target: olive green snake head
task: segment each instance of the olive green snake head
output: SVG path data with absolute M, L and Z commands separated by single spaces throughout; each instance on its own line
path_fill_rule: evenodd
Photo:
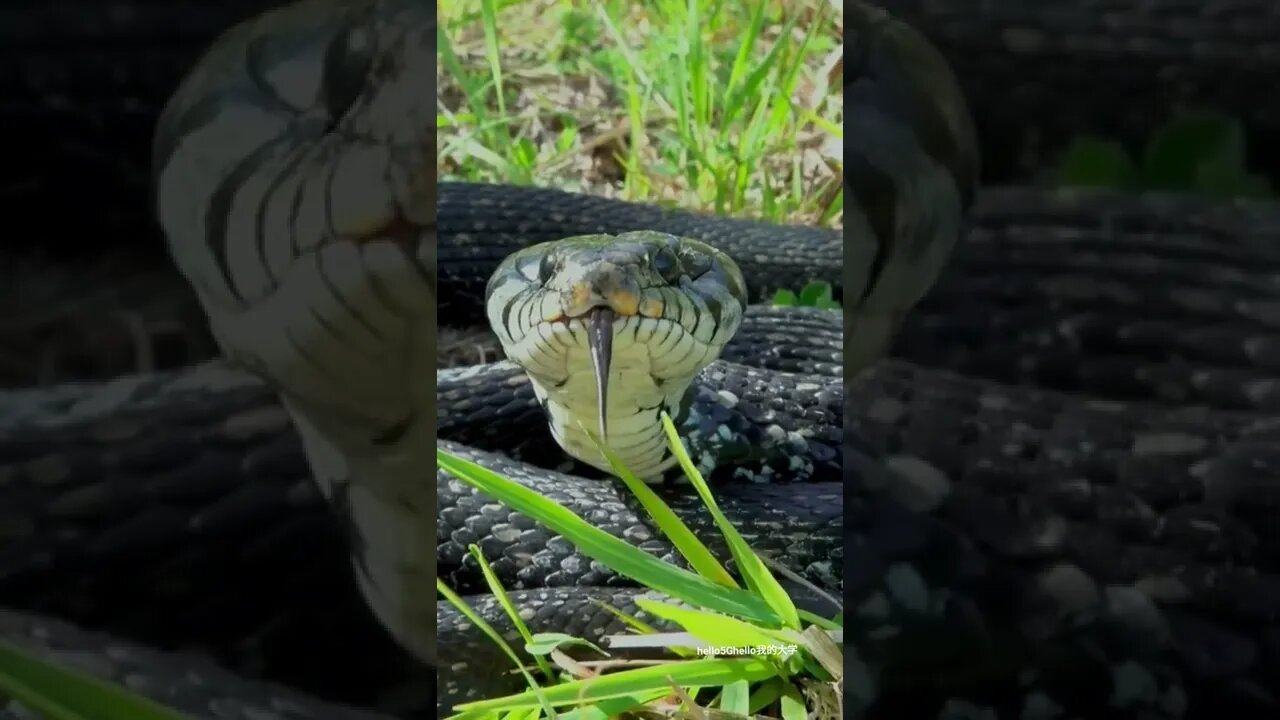
M 557 443 L 571 456 L 605 471 L 611 468 L 588 434 L 588 428 L 597 428 L 601 438 L 638 477 L 654 480 L 674 462 L 667 450 L 659 414 L 664 410 L 674 418 L 695 375 L 715 359 L 740 326 L 747 301 L 746 283 L 734 260 L 703 242 L 645 230 L 620 234 L 580 236 L 531 246 L 506 258 L 492 275 L 486 290 L 486 314 L 509 359 L 527 371 Z

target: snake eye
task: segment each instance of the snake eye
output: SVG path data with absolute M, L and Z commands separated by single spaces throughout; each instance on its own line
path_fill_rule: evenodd
M 554 253 L 545 253 L 541 259 L 538 270 L 538 278 L 541 283 L 545 285 L 550 281 L 556 270 L 557 263 L 553 257 Z
M 373 63 L 373 41 L 367 29 L 360 26 L 342 35 L 329 47 L 324 59 L 323 94 L 331 124 L 336 124 L 358 100 L 369 84 L 369 73 Z
M 664 247 L 654 254 L 651 262 L 654 269 L 665 279 L 670 281 L 676 279 L 679 275 L 680 267 L 680 263 L 679 259 L 671 249 Z

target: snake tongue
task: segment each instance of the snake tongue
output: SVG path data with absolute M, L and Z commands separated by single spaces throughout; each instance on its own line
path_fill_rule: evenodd
M 607 439 L 607 425 L 606 420 L 607 394 L 610 366 L 612 354 L 613 326 L 615 314 L 611 308 L 595 308 L 588 313 L 587 326 L 588 343 L 595 372 L 597 388 L 599 429 L 602 443 Z

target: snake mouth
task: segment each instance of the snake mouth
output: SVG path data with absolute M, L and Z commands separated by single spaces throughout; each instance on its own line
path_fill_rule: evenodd
M 587 341 L 596 380 L 598 422 L 601 442 L 607 442 L 607 396 L 611 363 L 613 352 L 613 328 L 615 313 L 610 307 L 596 307 L 586 313 Z

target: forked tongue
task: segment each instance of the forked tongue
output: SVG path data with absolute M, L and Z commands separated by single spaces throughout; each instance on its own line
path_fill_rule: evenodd
M 615 314 L 611 308 L 595 308 L 588 313 L 587 328 L 589 348 L 596 376 L 598 407 L 598 419 L 601 442 L 605 442 L 607 438 L 606 410 L 607 406 L 607 393 L 612 352 L 613 326 Z

